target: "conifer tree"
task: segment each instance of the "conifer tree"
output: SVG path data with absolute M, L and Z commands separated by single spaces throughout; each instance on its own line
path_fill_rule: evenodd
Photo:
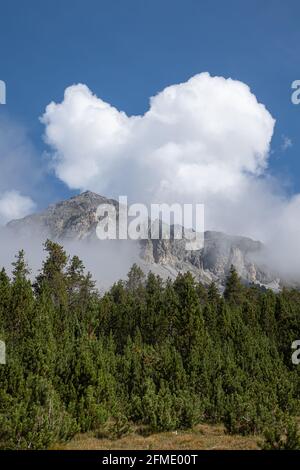
M 226 285 L 224 293 L 224 297 L 226 301 L 232 304 L 239 305 L 243 302 L 244 296 L 244 290 L 239 277 L 235 268 L 232 264 L 231 267 L 229 275 L 226 282 Z

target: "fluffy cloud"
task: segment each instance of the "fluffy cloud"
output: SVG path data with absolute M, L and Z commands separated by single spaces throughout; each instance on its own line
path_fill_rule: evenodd
M 42 118 L 45 128 L 45 139 L 52 149 L 52 164 L 57 176 L 72 189 L 89 189 L 108 196 L 128 195 L 132 202 L 205 202 L 206 228 L 251 236 L 267 242 L 273 247 L 274 252 L 284 254 L 286 261 L 289 254 L 282 247 L 283 242 L 294 249 L 290 251 L 291 263 L 299 268 L 300 258 L 293 253 L 299 243 L 298 216 L 300 208 L 300 196 L 288 199 L 280 182 L 271 178 L 267 172 L 270 144 L 274 129 L 275 121 L 264 105 L 259 103 L 247 85 L 241 82 L 221 77 L 213 77 L 206 73 L 200 73 L 186 82 L 168 87 L 151 99 L 148 112 L 141 116 L 128 116 L 97 97 L 83 84 L 67 87 L 62 103 L 49 103 Z
M 35 206 L 34 202 L 28 197 L 22 195 L 17 191 L 11 190 L 3 193 L 0 197 L 0 224 L 4 224 L 10 220 L 20 218 L 25 216 L 29 214 L 34 210 Z
M 46 127 L 46 142 L 54 148 L 53 163 L 57 176 L 73 189 L 89 189 L 106 194 L 127 194 L 138 200 L 145 198 L 152 199 L 170 192 L 188 194 L 222 193 L 235 188 L 242 183 L 245 174 L 260 175 L 266 166 L 269 147 L 274 125 L 274 120 L 264 106 L 258 102 L 247 86 L 240 82 L 220 77 L 212 77 L 207 73 L 203 73 L 182 84 L 170 86 L 151 99 L 149 111 L 142 116 L 128 116 L 98 98 L 84 85 L 75 85 L 66 89 L 63 102 L 59 104 L 49 103 L 42 120 Z

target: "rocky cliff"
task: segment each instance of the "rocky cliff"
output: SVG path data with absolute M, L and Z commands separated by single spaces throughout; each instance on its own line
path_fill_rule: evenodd
M 146 272 L 150 270 L 164 277 L 175 277 L 178 272 L 191 271 L 195 277 L 205 284 L 215 281 L 221 287 L 223 286 L 230 267 L 233 263 L 242 279 L 246 282 L 259 284 L 276 289 L 280 286 L 278 278 L 259 262 L 260 256 L 264 248 L 261 242 L 245 237 L 228 235 L 220 232 L 206 231 L 204 235 L 204 247 L 200 250 L 188 252 L 185 248 L 185 240 L 169 239 L 144 240 L 137 242 L 139 253 L 139 263 Z M 118 214 L 118 202 L 88 191 L 69 199 L 50 206 L 44 212 L 28 216 L 22 219 L 10 221 L 6 227 L 16 233 L 30 235 L 34 233 L 59 241 L 70 240 L 94 241 L 102 244 L 107 242 L 97 240 L 96 233 L 96 227 L 98 222 L 96 214 L 97 208 L 100 204 L 107 203 L 113 204 Z

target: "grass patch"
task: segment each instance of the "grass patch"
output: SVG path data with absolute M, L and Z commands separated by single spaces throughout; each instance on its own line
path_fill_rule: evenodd
M 258 443 L 261 439 L 256 436 L 246 436 L 230 435 L 226 434 L 223 425 L 211 425 L 201 424 L 190 430 L 186 431 L 178 431 L 148 434 L 147 429 L 143 428 L 133 428 L 131 433 L 120 438 L 97 437 L 93 434 L 89 433 L 81 434 L 76 435 L 70 442 L 63 445 L 56 445 L 53 449 L 66 450 L 166 450 L 187 450 L 191 449 L 208 450 L 252 450 L 259 449 Z

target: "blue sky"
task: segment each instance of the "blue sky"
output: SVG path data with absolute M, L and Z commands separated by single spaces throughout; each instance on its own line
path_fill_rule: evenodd
M 42 1 L 0 0 L 0 79 L 5 81 L 7 86 L 7 104 L 0 107 L 0 118 L 5 117 L 11 124 L 20 126 L 24 129 L 33 149 L 32 164 L 42 168 L 42 177 L 27 182 L 26 191 L 36 202 L 39 208 L 74 193 L 53 175 L 45 170 L 43 152 L 47 149 L 42 137 L 45 127 L 38 121 L 49 101 L 62 101 L 65 87 L 80 82 L 86 84 L 96 95 L 128 114 L 142 114 L 148 109 L 150 97 L 169 85 L 186 81 L 189 77 L 204 71 L 245 82 L 260 102 L 264 103 L 276 121 L 269 171 L 287 184 L 289 193 L 300 191 L 299 135 L 300 107 L 291 104 L 291 83 L 300 77 L 300 28 L 299 23 L 300 5 L 298 1 L 264 1 L 128 0 L 46 0 Z M 291 138 L 292 146 L 282 150 L 284 136 Z

